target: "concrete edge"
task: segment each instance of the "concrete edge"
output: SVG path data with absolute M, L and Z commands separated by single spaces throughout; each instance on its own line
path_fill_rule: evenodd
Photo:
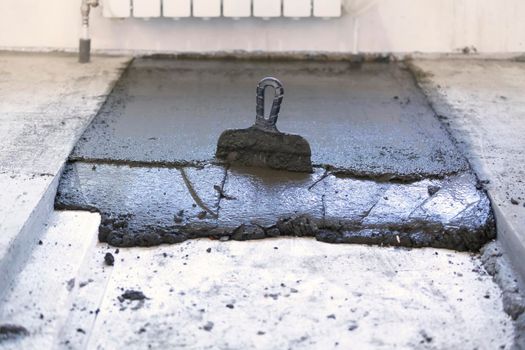
M 491 203 L 496 223 L 497 233 L 497 239 L 501 244 L 504 250 L 509 257 L 509 261 L 516 273 L 520 285 L 525 291 L 525 265 L 522 258 L 525 254 L 525 243 L 521 240 L 517 228 L 513 227 L 505 215 L 498 206 L 493 191 L 489 187 L 486 191 Z M 423 70 L 412 62 L 407 62 L 406 66 L 412 74 L 417 85 L 423 92 L 430 106 L 436 115 L 441 115 L 436 106 L 440 102 L 446 109 L 446 114 L 453 116 L 454 112 L 450 108 L 448 102 L 436 92 L 436 88 L 430 80 L 432 73 Z M 464 155 L 470 167 L 478 179 L 488 179 L 489 177 L 484 166 L 479 160 L 469 158 L 465 153 Z M 458 140 L 456 139 L 448 126 L 442 123 L 453 141 L 457 144 Z M 471 140 L 462 140 L 467 144 Z M 461 150 L 463 147 L 457 146 Z
M 493 241 L 485 245 L 481 252 L 481 259 L 483 266 L 488 273 L 493 277 L 493 281 L 498 285 L 502 293 L 502 302 L 504 311 L 512 318 L 514 329 L 514 337 L 511 350 L 521 350 L 525 349 L 525 289 L 520 285 L 520 281 L 516 277 L 515 270 L 507 257 L 508 254 L 502 254 L 505 250 L 500 241 Z
M 498 205 L 493 205 L 493 209 L 496 220 L 497 232 L 497 239 L 501 244 L 504 251 L 509 258 L 513 270 L 517 272 L 518 280 L 521 290 L 525 291 L 525 266 L 523 258 L 525 255 L 525 242 L 521 239 L 517 229 L 507 220 L 505 215 Z M 488 192 L 490 200 L 494 203 L 490 189 Z
M 45 231 L 47 221 L 54 210 L 54 204 L 59 182 L 65 167 L 68 158 L 73 149 L 80 138 L 96 116 L 113 90 L 116 84 L 133 61 L 134 57 L 130 57 L 116 71 L 117 76 L 113 80 L 109 81 L 108 85 L 102 95 L 106 97 L 100 101 L 96 111 L 86 121 L 83 127 L 76 130 L 76 136 L 70 145 L 68 153 L 64 155 L 60 170 L 55 174 L 35 206 L 7 250 L 7 254 L 0 257 L 0 298 L 2 298 L 11 286 L 16 276 L 21 272 L 28 260 L 35 245 L 38 244 L 38 240 Z
M 56 175 L 48 185 L 42 196 L 19 231 L 7 250 L 7 254 L 1 257 L 0 262 L 0 299 L 4 297 L 7 291 L 11 286 L 17 274 L 21 272 L 29 258 L 34 247 L 38 244 L 38 239 L 45 231 L 45 225 L 50 215 L 54 209 L 54 199 L 58 186 L 60 176 Z
M 84 278 L 89 275 L 89 271 L 91 267 L 90 262 L 91 264 L 90 258 L 96 254 L 97 254 L 96 249 L 99 243 L 98 238 L 98 231 L 101 221 L 101 216 L 99 213 L 87 212 L 83 212 L 90 215 L 96 220 L 95 231 L 90 240 L 87 250 L 83 252 L 81 262 L 77 269 L 75 276 L 79 283 L 81 278 Z M 63 318 L 58 322 L 57 333 L 52 349 L 60 349 L 62 344 L 60 342 L 64 337 L 67 330 L 71 315 L 69 314 L 64 318 Z M 66 300 L 67 310 L 73 309 L 78 298 L 81 293 L 79 286 L 70 292 Z M 91 315 L 92 319 L 92 326 L 94 325 L 97 314 L 96 313 L 92 314 L 87 313 L 87 315 Z M 87 349 L 88 338 L 84 340 L 84 342 L 80 348 Z M 109 277 L 106 278 L 102 277 L 106 288 L 109 281 Z M 96 294 L 94 295 L 90 295 L 94 301 L 98 299 Z M 97 304 L 100 305 L 102 301 L 102 295 Z M 112 270 L 108 270 L 108 276 L 111 276 Z M 64 213 L 70 213 L 75 211 L 61 211 Z M 75 335 L 79 336 L 79 332 L 75 330 Z M 83 334 L 80 333 L 82 339 L 84 339 Z M 88 276 L 85 280 L 89 280 Z M 71 347 L 72 350 L 75 347 Z
M 498 60 L 508 60 L 525 61 L 525 52 L 445 52 L 362 52 L 358 53 L 346 52 L 324 51 L 264 51 L 256 50 L 252 51 L 242 50 L 228 50 L 206 51 L 199 52 L 189 51 L 159 50 L 134 50 L 112 49 L 92 49 L 92 54 L 96 55 L 113 56 L 131 56 L 135 57 L 139 56 L 166 55 L 181 58 L 191 58 L 195 59 L 199 58 L 218 59 L 222 58 L 239 59 L 264 59 L 311 60 L 324 60 L 331 61 L 335 60 L 366 61 L 399 61 L 416 59 L 431 60 L 439 59 Z M 79 47 L 24 47 L 0 46 L 0 52 L 43 53 L 79 53 Z

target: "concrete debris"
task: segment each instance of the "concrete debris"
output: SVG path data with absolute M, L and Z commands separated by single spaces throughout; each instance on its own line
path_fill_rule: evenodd
M 24 327 L 19 325 L 9 324 L 0 324 L 0 344 L 2 344 L 2 342 L 12 340 L 20 337 L 24 337 L 29 335 L 29 331 Z
M 136 301 L 141 301 L 147 299 L 143 292 L 135 290 L 127 290 L 118 298 L 121 303 L 125 300 Z
M 109 253 L 106 253 L 104 257 L 104 261 L 107 266 L 113 266 L 115 261 L 114 255 L 108 252 Z

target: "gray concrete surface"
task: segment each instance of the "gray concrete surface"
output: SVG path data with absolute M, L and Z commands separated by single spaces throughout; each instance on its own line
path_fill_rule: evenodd
M 0 296 L 4 292 L 5 286 L 19 271 L 38 239 L 42 226 L 51 212 L 59 175 L 62 167 L 74 144 L 96 113 L 129 59 L 116 57 L 97 57 L 91 65 L 78 65 L 76 55 L 52 54 L 29 54 L 0 52 L 0 189 L 0 275 Z
M 223 242 L 205 239 L 189 241 L 181 244 L 149 248 L 114 249 L 93 241 L 99 220 L 98 214 L 58 212 L 49 217 L 48 228 L 41 237 L 43 243 L 35 249 L 26 267 L 0 304 L 0 325 L 10 324 L 25 328 L 26 333 L 0 342 L 0 349 L 143 349 L 147 348 L 292 349 L 511 349 L 514 333 L 510 317 L 503 311 L 500 290 L 483 268 L 479 255 L 427 248 L 421 249 L 383 248 L 354 245 L 330 245 L 306 238 L 283 238 L 252 242 Z M 141 291 L 147 299 L 127 300 L 121 297 L 128 290 Z M 112 253 L 115 259 L 114 266 L 104 265 L 105 253 Z M 42 274 L 43 259 L 49 273 Z
M 523 280 L 525 280 L 525 265 L 523 261 L 525 254 L 525 97 L 525 62 L 495 61 L 441 60 L 443 61 L 415 61 L 414 67 L 420 83 L 429 97 L 435 109 L 445 123 L 461 149 L 484 184 L 492 201 L 497 221 L 498 237 Z
M 489 201 L 484 192 L 477 189 L 475 176 L 467 173 L 442 179 L 426 180 L 405 184 L 339 177 L 318 168 L 313 174 L 252 168 L 224 167 L 209 165 L 204 167 L 162 168 L 148 166 L 132 167 L 120 165 L 75 162 L 68 164 L 60 182 L 55 205 L 57 209 L 76 210 L 95 210 L 102 214 L 99 240 L 118 246 L 150 246 L 165 243 L 176 243 L 192 238 L 212 236 L 223 239 L 245 240 L 279 236 L 310 236 L 326 242 L 445 248 L 476 251 L 495 236 L 494 224 Z
M 74 151 L 72 159 L 172 163 L 179 165 L 213 159 L 219 135 L 226 129 L 248 128 L 255 122 L 255 90 L 257 82 L 265 76 L 273 75 L 284 83 L 285 97 L 277 126 L 282 131 L 301 135 L 309 141 L 312 149 L 312 161 L 317 164 L 326 164 L 354 175 L 375 176 L 386 178 L 419 179 L 429 176 L 441 176 L 467 169 L 466 162 L 452 143 L 410 75 L 400 64 L 366 64 L 360 68 L 344 62 L 269 62 L 156 59 L 136 59 L 130 67 L 91 126 L 83 136 Z

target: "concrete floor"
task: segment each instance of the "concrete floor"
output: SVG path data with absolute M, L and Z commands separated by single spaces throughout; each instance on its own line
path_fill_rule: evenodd
M 247 348 L 256 338 L 259 348 L 287 347 L 294 348 L 438 348 L 510 348 L 521 329 L 514 330 L 510 317 L 504 312 L 501 291 L 483 270 L 477 255 L 432 249 L 412 250 L 344 245 L 329 245 L 306 239 L 294 238 L 253 242 L 224 242 L 197 240 L 177 245 L 154 248 L 121 249 L 119 254 L 94 240 L 100 219 L 96 213 L 52 213 L 52 201 L 58 173 L 72 146 L 107 93 L 125 59 L 99 58 L 94 65 L 77 66 L 74 56 L 48 55 L 1 54 L 0 59 L 2 101 L 12 101 L 1 105 L 0 122 L 9 126 L 0 128 L 2 169 L 0 202 L 1 281 L 0 325 L 12 324 L 24 326 L 29 333 L 10 340 L 0 339 L 0 348 L 112 348 L 125 342 L 131 347 L 160 346 L 176 342 L 190 348 L 204 348 L 218 345 L 224 348 Z M 511 97 L 518 113 L 524 97 L 518 93 L 525 83 L 504 75 L 516 85 L 509 86 L 495 78 L 470 85 L 473 72 L 500 71 L 499 64 L 487 62 L 484 69 L 474 69 L 453 84 L 466 84 L 456 106 L 456 112 L 469 105 L 468 90 L 488 86 L 485 91 L 498 91 L 498 95 Z M 64 148 L 49 147 L 58 144 L 56 128 L 38 128 L 48 118 L 59 123 L 75 114 L 83 119 L 64 136 Z M 521 134 L 512 134 L 524 124 L 516 113 L 515 123 L 497 157 L 511 159 L 513 146 L 522 142 Z M 500 205 L 500 221 L 513 223 L 508 218 L 524 218 L 515 206 Z M 118 299 L 128 289 L 139 289 L 149 298 L 141 302 Z M 485 141 L 499 144 L 496 129 L 482 127 Z M 487 173 L 487 179 L 503 186 L 510 178 L 498 173 Z M 490 109 L 491 99 L 475 100 L 480 116 Z M 460 124 L 471 132 L 483 123 L 481 118 Z M 104 266 L 106 252 L 112 252 L 116 258 L 114 267 Z M 505 187 L 500 191 L 497 186 L 488 191 L 495 198 L 505 198 Z M 508 72 L 519 72 L 518 63 L 508 63 Z M 458 139 L 468 145 L 471 139 L 457 132 Z M 478 63 L 464 62 L 463 69 L 467 71 Z M 450 118 L 458 118 L 469 113 L 450 113 Z M 23 169 L 17 159 L 26 159 Z M 509 101 L 508 114 L 514 110 Z M 42 273 L 44 265 L 50 273 Z
M 26 268 L 1 303 L 0 320 L 25 327 L 30 335 L 16 337 L 0 343 L 0 349 L 114 349 L 118 348 L 139 349 L 151 348 L 230 349 L 509 349 L 513 339 L 513 322 L 502 310 L 501 291 L 484 270 L 478 255 L 434 249 L 381 248 L 356 245 L 332 245 L 305 238 L 268 239 L 256 242 L 223 242 L 205 239 L 188 241 L 181 244 L 151 248 L 114 249 L 94 242 L 99 219 L 97 214 L 64 212 L 56 212 L 52 217 Z M 142 292 L 146 298 L 142 300 L 121 299 L 127 290 Z M 115 259 L 114 266 L 105 265 L 104 256 L 111 252 Z M 42 273 L 42 261 L 46 262 L 46 273 Z

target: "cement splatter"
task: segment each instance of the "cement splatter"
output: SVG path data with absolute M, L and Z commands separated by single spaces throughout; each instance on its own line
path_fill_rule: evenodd
M 142 301 L 146 299 L 148 299 L 144 294 L 142 291 L 132 290 L 127 290 L 118 298 L 121 303 L 125 300 L 136 301 Z

